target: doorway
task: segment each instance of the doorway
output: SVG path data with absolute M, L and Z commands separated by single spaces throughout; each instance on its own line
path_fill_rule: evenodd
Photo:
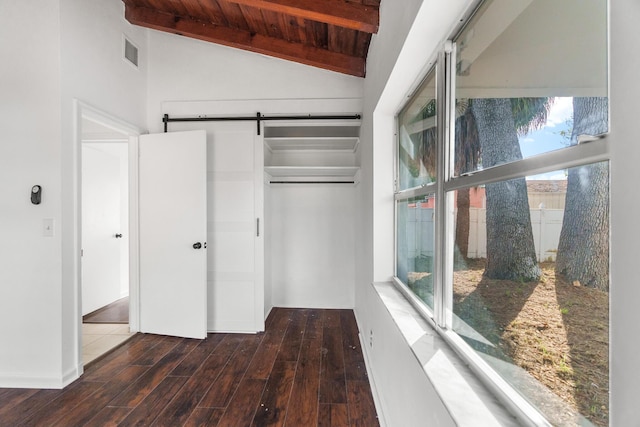
M 78 336 L 81 364 L 86 364 L 98 358 L 130 338 L 137 331 L 136 281 L 132 271 L 136 264 L 134 246 L 136 227 L 130 227 L 131 216 L 137 207 L 135 203 L 130 203 L 136 169 L 135 162 L 130 161 L 129 151 L 137 149 L 136 144 L 130 137 L 140 135 L 139 131 L 133 127 L 92 107 L 78 103 L 78 133 L 80 169 L 79 210 L 81 215 L 80 228 L 80 279 L 79 294 L 81 326 Z

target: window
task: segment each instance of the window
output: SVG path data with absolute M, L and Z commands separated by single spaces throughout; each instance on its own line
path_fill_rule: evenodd
M 440 53 L 436 66 L 439 73 L 431 72 L 398 116 L 396 199 L 396 280 L 419 298 L 423 312 L 432 317 L 446 339 L 459 350 L 521 420 L 558 425 L 608 425 L 609 249 L 609 194 L 607 42 L 607 2 L 603 0 L 528 0 L 505 2 L 484 1 L 447 48 Z

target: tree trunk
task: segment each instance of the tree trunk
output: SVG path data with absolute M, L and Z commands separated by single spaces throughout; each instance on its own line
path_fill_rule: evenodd
M 465 260 L 468 255 L 469 229 L 470 223 L 470 215 L 469 211 L 470 207 L 470 188 L 466 188 L 457 191 L 457 206 L 456 229 L 456 244 L 460 253 Z
M 484 274 L 487 278 L 529 281 L 539 280 L 541 272 L 537 262 L 531 224 L 526 182 L 524 178 L 519 178 L 486 185 L 487 262 Z M 480 141 L 482 162 L 484 168 L 516 160 L 522 159 L 520 148 L 509 99 L 473 99 L 472 109 L 476 122 Z
M 609 175 L 608 161 L 569 169 L 564 215 L 556 262 L 556 272 L 563 275 L 570 281 L 578 281 L 583 285 L 607 291 L 609 287 Z M 583 134 L 596 135 L 606 132 L 608 128 L 608 98 L 592 97 L 590 98 L 574 98 L 574 123 L 571 140 L 573 144 L 577 143 L 577 136 Z

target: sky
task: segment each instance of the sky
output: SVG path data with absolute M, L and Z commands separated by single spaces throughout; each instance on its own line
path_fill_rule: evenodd
M 571 131 L 571 125 L 570 121 L 573 114 L 573 106 L 571 97 L 557 97 L 552 104 L 546 124 L 541 128 L 519 138 L 520 145 L 523 157 L 525 158 L 563 148 L 567 146 L 568 140 L 561 135 L 562 130 L 570 135 Z M 527 179 L 566 179 L 565 171 L 563 170 L 527 177 Z

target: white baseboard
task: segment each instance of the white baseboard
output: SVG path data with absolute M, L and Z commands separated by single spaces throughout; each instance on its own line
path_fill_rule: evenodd
M 369 355 L 368 350 L 366 346 L 366 341 L 360 331 L 358 334 L 361 347 L 362 351 L 365 361 L 365 365 L 367 372 L 369 383 L 371 388 L 380 427 L 387 427 L 381 402 L 379 393 L 378 392 L 375 381 L 371 366 L 372 366 Z M 361 323 L 358 320 L 356 311 L 354 310 L 354 315 L 356 318 L 356 322 L 359 326 L 359 331 Z

